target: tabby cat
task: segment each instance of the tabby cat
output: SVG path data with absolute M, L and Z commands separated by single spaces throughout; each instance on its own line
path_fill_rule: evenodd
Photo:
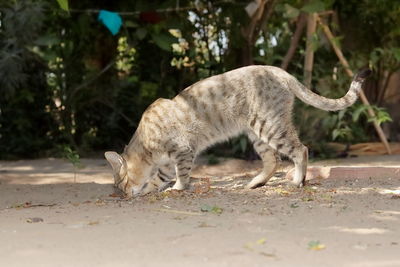
M 370 74 L 370 70 L 360 71 L 354 78 L 346 95 L 338 99 L 331 99 L 315 94 L 300 83 L 296 78 L 279 68 L 271 66 L 247 66 L 202 80 L 187 88 L 172 99 L 158 99 L 147 108 L 133 137 L 121 155 L 115 152 L 106 152 L 105 156 L 114 170 L 115 186 L 130 196 L 145 194 L 152 191 L 166 189 L 176 175 L 176 182 L 171 189 L 184 190 L 189 182 L 194 159 L 202 151 L 212 145 L 243 133 L 247 134 L 264 163 L 263 170 L 246 187 L 253 188 L 264 185 L 274 173 L 276 166 L 276 153 L 287 155 L 294 162 L 295 170 L 293 185 L 302 186 L 305 179 L 308 157 L 308 150 L 300 141 L 292 122 L 292 109 L 295 96 L 304 102 L 322 110 L 335 111 L 348 107 L 356 101 L 364 80 Z

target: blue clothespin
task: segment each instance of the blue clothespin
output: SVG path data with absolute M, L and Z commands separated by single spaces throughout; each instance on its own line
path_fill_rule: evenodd
M 120 15 L 118 13 L 104 10 L 100 10 L 98 17 L 98 20 L 104 24 L 110 31 L 113 35 L 116 35 L 119 31 L 122 24 L 122 19 Z

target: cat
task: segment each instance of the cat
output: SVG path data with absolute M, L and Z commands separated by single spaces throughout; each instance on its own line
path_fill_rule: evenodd
M 119 188 L 128 196 L 142 195 L 157 190 L 162 191 L 168 187 L 176 175 L 176 182 L 171 189 L 182 190 L 188 186 L 194 159 L 201 151 L 214 144 L 244 133 L 248 135 L 249 139 L 262 160 L 264 165 L 261 173 L 251 180 L 246 188 L 254 188 L 264 185 L 275 172 L 277 152 L 286 155 L 294 162 L 295 168 L 292 184 L 300 187 L 304 184 L 308 158 L 308 149 L 300 141 L 292 122 L 292 109 L 295 96 L 306 103 L 320 109 L 330 111 L 340 110 L 350 106 L 356 101 L 364 80 L 372 72 L 368 70 L 360 71 L 354 78 L 346 95 L 338 99 L 331 99 L 320 96 L 309 90 L 294 77 L 282 69 L 271 66 L 260 66 L 254 65 L 240 68 L 202 80 L 185 89 L 172 99 L 158 99 L 145 110 L 135 133 L 121 155 L 111 151 L 105 152 L 105 157 L 111 165 L 114 173 L 115 187 Z

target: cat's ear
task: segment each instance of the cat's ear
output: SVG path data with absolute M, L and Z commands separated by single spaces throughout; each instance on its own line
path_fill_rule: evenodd
M 105 157 L 112 167 L 115 173 L 118 174 L 125 173 L 126 171 L 126 162 L 124 158 L 117 153 L 113 151 L 108 151 L 104 153 Z

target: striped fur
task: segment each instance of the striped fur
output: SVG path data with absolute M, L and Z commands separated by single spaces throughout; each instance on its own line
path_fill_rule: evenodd
M 368 71 L 361 72 L 354 78 L 346 95 L 338 99 L 329 99 L 318 95 L 305 88 L 298 80 L 280 68 L 269 66 L 248 66 L 205 79 L 187 88 L 171 100 L 165 99 L 158 99 L 145 111 L 136 132 L 121 156 L 115 152 L 106 152 L 105 156 L 114 170 L 115 186 L 121 189 L 129 196 L 146 193 L 157 190 L 164 190 L 176 176 L 176 180 L 173 189 L 182 190 L 188 185 L 194 158 L 207 147 L 243 133 L 247 134 L 265 164 L 262 172 L 249 183 L 248 187 L 253 188 L 265 184 L 274 172 L 276 160 L 275 153 L 286 154 L 295 163 L 295 172 L 293 183 L 298 186 L 302 185 L 305 178 L 308 158 L 307 148 L 300 142 L 292 122 L 292 108 L 295 96 L 308 104 L 324 110 L 340 110 L 353 104 L 357 99 L 363 80 L 369 75 Z

